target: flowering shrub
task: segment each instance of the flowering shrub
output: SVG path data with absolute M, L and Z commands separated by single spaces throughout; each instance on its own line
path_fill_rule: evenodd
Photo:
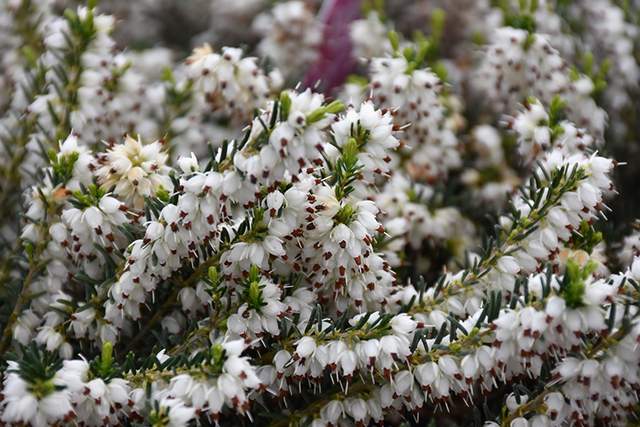
M 8 0 L 0 3 L 0 324 L 0 425 L 147 425 L 160 426 L 223 425 L 319 426 L 414 425 L 560 426 L 631 425 L 640 413 L 640 232 L 633 218 L 637 207 L 638 113 L 640 4 L 632 0 L 415 1 L 196 1 L 92 1 L 80 6 L 69 0 Z

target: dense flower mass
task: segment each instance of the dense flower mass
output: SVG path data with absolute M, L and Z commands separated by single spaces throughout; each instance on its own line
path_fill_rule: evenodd
M 17 426 L 237 426 L 477 425 L 518 427 L 632 425 L 640 415 L 640 229 L 637 185 L 640 58 L 640 3 L 632 0 L 412 1 L 345 0 L 137 1 L 6 0 L 0 8 L 0 425 Z

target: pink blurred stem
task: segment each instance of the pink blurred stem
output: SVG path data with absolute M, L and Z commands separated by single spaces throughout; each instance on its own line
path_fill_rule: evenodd
M 326 93 L 330 93 L 332 89 L 342 84 L 355 67 L 356 62 L 352 54 L 352 46 L 350 38 L 350 23 L 360 17 L 361 0 L 325 0 L 320 11 L 320 18 L 324 25 L 323 38 L 319 51 L 319 56 L 317 60 L 308 70 L 303 83 L 305 87 L 313 87 L 319 82 L 319 89 Z

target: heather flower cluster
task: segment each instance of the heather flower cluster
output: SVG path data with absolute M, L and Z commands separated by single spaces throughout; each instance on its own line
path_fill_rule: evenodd
M 333 0 L 137 1 L 6 0 L 0 6 L 0 425 L 15 426 L 308 426 L 429 425 L 518 427 L 632 425 L 640 417 L 640 203 L 637 192 L 640 61 L 640 3 L 614 0 L 430 1 Z

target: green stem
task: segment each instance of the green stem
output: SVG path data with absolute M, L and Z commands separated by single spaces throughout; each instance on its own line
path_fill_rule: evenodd
M 501 422 L 501 426 L 505 427 L 509 427 L 514 419 L 527 415 L 529 413 L 536 412 L 540 410 L 544 404 L 544 398 L 553 391 L 560 389 L 561 384 L 558 383 L 545 388 L 536 398 L 519 407 L 503 421 Z M 604 339 L 599 343 L 585 352 L 585 359 L 590 359 L 602 351 L 604 351 L 616 344 L 628 334 L 629 330 L 622 328 L 620 328 L 612 335 Z
M 43 264 L 39 264 L 32 262 L 23 283 L 21 291 L 10 315 L 4 327 L 2 335 L 0 339 L 0 356 L 4 354 L 10 346 L 12 342 L 13 327 L 19 316 L 23 305 L 26 304 L 29 299 L 29 289 L 35 277 L 44 266 Z
M 550 187 L 551 193 L 544 205 L 537 209 L 532 210 L 527 217 L 519 219 L 520 223 L 513 227 L 503 242 L 482 259 L 480 263 L 476 269 L 472 270 L 460 280 L 458 280 L 448 283 L 436 297 L 426 303 L 420 300 L 409 313 L 414 313 L 419 311 L 423 312 L 425 311 L 429 312 L 438 307 L 450 297 L 465 291 L 483 278 L 490 270 L 494 268 L 500 258 L 505 255 L 520 250 L 519 243 L 528 232 L 546 217 L 547 212 L 553 207 L 557 205 L 564 194 L 577 188 L 578 182 L 586 177 L 560 182 L 556 189 Z M 543 191 L 545 187 L 541 186 L 538 191 Z
M 207 273 L 209 268 L 218 264 L 221 255 L 230 248 L 231 243 L 227 243 L 220 248 L 217 253 L 199 265 L 190 275 L 186 280 L 180 280 L 177 276 L 171 279 L 177 283 L 165 301 L 149 320 L 128 343 L 123 354 L 128 354 L 139 341 L 143 339 L 152 328 L 156 326 L 173 307 L 176 303 L 179 292 L 183 288 L 193 286 Z
M 370 393 L 378 386 L 358 381 L 350 385 L 347 394 L 338 386 L 334 387 L 331 391 L 326 393 L 312 403 L 308 405 L 303 409 L 291 411 L 288 416 L 280 417 L 269 424 L 269 427 L 296 427 L 302 425 L 302 422 L 318 414 L 325 405 L 334 400 L 343 400 L 346 398 Z

